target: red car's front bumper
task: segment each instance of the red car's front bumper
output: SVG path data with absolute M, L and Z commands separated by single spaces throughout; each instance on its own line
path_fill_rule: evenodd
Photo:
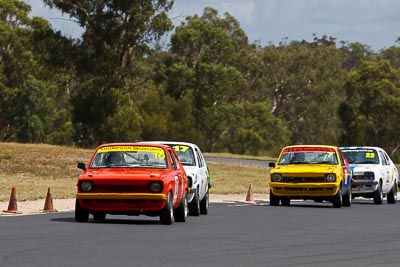
M 160 193 L 161 194 L 149 193 L 77 193 L 76 198 L 79 200 L 81 208 L 86 209 L 90 211 L 97 212 L 101 212 L 122 214 L 137 213 L 141 213 L 145 211 L 158 211 L 162 209 L 166 203 L 167 195 Z

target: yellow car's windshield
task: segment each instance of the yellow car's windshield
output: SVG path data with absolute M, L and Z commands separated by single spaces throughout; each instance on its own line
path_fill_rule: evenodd
M 286 148 L 282 153 L 280 159 L 279 157 L 278 165 L 301 164 L 326 164 L 337 165 L 338 161 L 336 153 L 334 149 L 321 147 L 322 148 L 314 147 L 297 147 L 295 148 Z

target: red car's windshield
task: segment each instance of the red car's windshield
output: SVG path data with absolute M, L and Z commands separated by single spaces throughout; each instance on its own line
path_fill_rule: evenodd
M 144 168 L 142 167 L 151 168 L 167 168 L 167 163 L 164 149 L 159 147 L 141 146 L 109 146 L 98 149 L 90 165 L 91 168 L 102 168 L 117 167 Z

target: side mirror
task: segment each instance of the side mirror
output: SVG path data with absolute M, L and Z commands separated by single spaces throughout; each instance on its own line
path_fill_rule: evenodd
M 78 170 L 79 169 L 83 169 L 82 170 L 86 171 L 86 165 L 83 163 L 79 162 L 77 165 Z
M 269 167 L 274 168 L 276 165 L 276 163 L 274 162 L 269 162 L 268 165 Z

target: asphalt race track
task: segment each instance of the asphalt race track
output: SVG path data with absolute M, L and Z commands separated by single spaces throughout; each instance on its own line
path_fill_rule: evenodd
M 177 266 L 341 266 L 400 266 L 400 235 L 399 231 L 400 215 L 400 204 L 391 205 L 386 203 L 377 206 L 370 201 L 355 199 L 352 207 L 336 209 L 329 203 L 297 202 L 288 207 L 273 207 L 266 203 L 249 204 L 237 203 L 211 203 L 208 216 L 189 217 L 187 223 L 174 223 L 170 226 L 160 224 L 157 218 L 146 217 L 108 216 L 105 223 L 92 222 L 90 218 L 89 223 L 75 223 L 73 213 L 55 213 L 25 216 L 0 217 L 0 266 Z

